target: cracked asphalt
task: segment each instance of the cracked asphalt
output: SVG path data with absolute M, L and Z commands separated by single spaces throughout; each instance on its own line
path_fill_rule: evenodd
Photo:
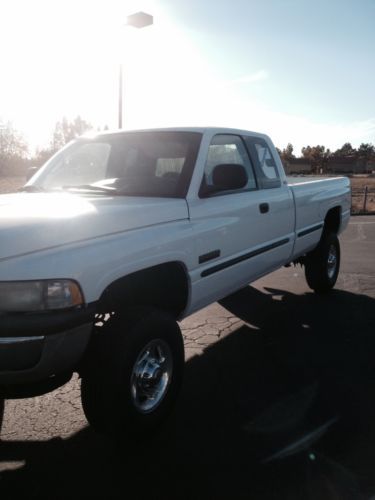
M 316 296 L 307 288 L 302 267 L 283 268 L 181 322 L 186 352 L 186 373 L 181 395 L 171 418 L 153 439 L 132 447 L 110 442 L 94 433 L 87 425 L 80 402 L 80 380 L 75 376 L 69 383 L 49 394 L 31 399 L 6 401 L 0 445 L 0 498 L 135 498 L 291 498 L 369 498 L 375 494 L 375 325 L 375 217 L 352 217 L 348 228 L 340 238 L 342 253 L 341 273 L 334 292 L 326 296 Z M 282 460 L 263 463 L 303 436 L 310 436 L 328 422 L 327 428 L 320 440 L 314 439 L 306 451 Z

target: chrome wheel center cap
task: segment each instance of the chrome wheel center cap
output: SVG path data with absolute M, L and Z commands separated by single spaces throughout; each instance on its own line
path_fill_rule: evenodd
M 336 249 L 334 245 L 331 245 L 331 246 L 328 253 L 327 266 L 327 272 L 330 279 L 333 278 L 334 275 L 336 271 L 337 263 L 337 254 Z
M 141 352 L 133 368 L 131 379 L 131 396 L 136 409 L 142 413 L 150 413 L 159 405 L 167 392 L 171 380 L 173 363 L 171 351 L 169 345 L 164 341 L 159 339 L 150 342 Z

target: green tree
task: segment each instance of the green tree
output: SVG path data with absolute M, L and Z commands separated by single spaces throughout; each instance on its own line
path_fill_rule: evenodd
M 357 152 L 358 158 L 362 159 L 366 161 L 372 159 L 375 155 L 375 148 L 373 144 L 369 143 L 361 143 L 361 144 L 357 150 Z
M 38 148 L 33 158 L 32 159 L 32 165 L 35 166 L 39 167 L 41 166 L 48 161 L 50 157 L 54 154 L 54 151 L 50 148 L 40 149 Z
M 290 143 L 288 143 L 286 147 L 281 151 L 281 155 L 282 160 L 288 161 L 289 160 L 295 158 L 295 154 L 294 156 L 293 151 L 294 150 L 293 145 Z
M 28 145 L 21 133 L 14 128 L 12 123 L 8 121 L 4 124 L 0 124 L 0 175 L 17 175 L 22 174 L 27 162 Z
M 84 120 L 78 115 L 73 121 L 69 121 L 66 117 L 63 117 L 62 120 L 56 123 L 51 144 L 51 150 L 54 152 L 58 150 L 71 140 L 83 134 L 88 131 L 93 129 L 92 125 Z
M 46 148 L 37 149 L 35 154 L 31 161 L 33 167 L 40 167 L 57 151 L 63 147 L 66 143 L 92 129 L 93 127 L 79 116 L 77 116 L 73 121 L 69 122 L 67 118 L 63 117 L 61 121 L 57 122 L 54 129 L 50 146 Z
M 375 148 L 373 144 L 369 143 L 361 143 L 357 150 L 357 160 L 366 171 L 369 170 L 370 172 L 373 168 L 372 164 L 375 160 Z
M 352 147 L 351 143 L 347 142 L 348 143 L 344 143 L 342 147 L 336 150 L 333 154 L 333 156 L 351 156 L 356 155 L 357 151 L 356 149 Z
M 308 159 L 311 163 L 312 167 L 314 167 L 317 173 L 322 169 L 325 170 L 328 160 L 331 156 L 331 152 L 329 148 L 326 149 L 324 145 L 318 145 L 313 147 L 309 146 L 303 147 L 301 151 L 303 157 Z

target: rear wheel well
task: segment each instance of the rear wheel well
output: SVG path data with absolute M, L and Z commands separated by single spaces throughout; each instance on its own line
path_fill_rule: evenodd
M 329 210 L 326 215 L 324 223 L 323 233 L 322 238 L 326 233 L 331 233 L 338 234 L 339 228 L 340 228 L 341 218 L 341 208 L 339 207 L 334 207 Z
M 332 233 L 337 235 L 340 228 L 341 220 L 341 207 L 338 206 L 330 209 L 327 213 L 324 222 L 322 234 L 320 239 L 319 244 L 313 251 L 314 252 L 320 246 L 327 236 L 328 234 Z M 307 255 L 305 254 L 298 258 L 293 261 L 294 265 L 298 264 L 305 265 L 306 263 L 306 259 Z
M 132 273 L 113 282 L 105 289 L 99 301 L 97 314 L 120 311 L 129 307 L 140 306 L 153 306 L 168 312 L 177 319 L 183 312 L 187 305 L 189 293 L 189 288 L 187 274 L 184 265 L 178 262 L 169 262 Z

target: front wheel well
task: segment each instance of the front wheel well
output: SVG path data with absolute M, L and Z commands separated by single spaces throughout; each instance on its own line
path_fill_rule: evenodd
M 166 311 L 174 317 L 178 319 L 186 308 L 188 302 L 189 288 L 187 273 L 184 265 L 179 262 L 168 262 L 135 272 L 118 279 L 106 287 L 99 300 L 97 313 L 100 314 L 112 312 L 121 311 L 129 307 L 140 306 L 152 306 L 160 309 Z

